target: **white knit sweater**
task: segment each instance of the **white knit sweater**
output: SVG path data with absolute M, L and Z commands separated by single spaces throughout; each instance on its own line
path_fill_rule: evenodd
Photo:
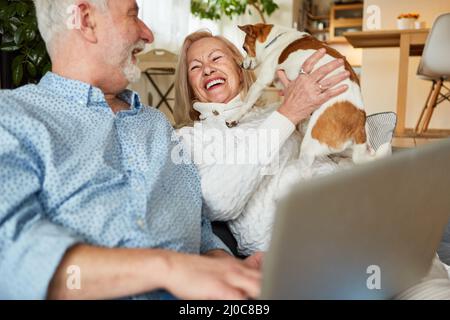
M 304 173 L 298 159 L 301 141 L 301 137 L 291 121 L 276 111 L 277 106 L 273 105 L 265 108 L 255 108 L 242 119 L 238 127 L 230 129 L 225 125 L 225 119 L 238 110 L 241 102 L 238 97 L 227 104 L 207 103 L 195 103 L 194 108 L 201 114 L 199 122 L 192 127 L 181 128 L 177 133 L 181 136 L 197 166 L 200 173 L 206 213 L 212 221 L 227 221 L 232 232 L 237 241 L 239 253 L 249 255 L 257 251 L 266 251 L 268 247 L 275 213 L 277 201 L 289 191 L 290 186 L 304 179 Z M 257 151 L 266 148 L 272 161 L 268 171 L 267 161 L 258 163 L 247 157 L 238 163 L 224 160 L 227 155 L 255 155 L 255 140 L 243 138 L 247 134 L 252 137 L 257 137 Z M 322 159 L 317 159 L 312 172 L 313 176 L 326 174 L 349 165 L 350 160 L 340 159 L 339 164 L 327 157 Z

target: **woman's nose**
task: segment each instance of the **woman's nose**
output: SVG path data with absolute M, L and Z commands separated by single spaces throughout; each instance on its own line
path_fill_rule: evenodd
M 205 76 L 208 76 L 215 72 L 215 69 L 207 65 L 204 68 L 203 72 Z

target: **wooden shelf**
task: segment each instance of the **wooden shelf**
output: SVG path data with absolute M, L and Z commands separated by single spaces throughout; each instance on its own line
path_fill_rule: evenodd
M 351 18 L 353 19 L 338 19 L 334 20 L 334 26 L 335 28 L 348 27 L 353 27 L 358 26 L 356 27 L 362 26 L 363 22 L 363 19 L 355 19 Z
M 329 28 L 324 28 L 326 29 L 305 29 L 305 31 L 313 35 L 313 34 L 322 33 L 327 33 L 329 32 Z
M 355 3 L 351 4 L 336 4 L 332 6 L 335 8 L 336 8 L 341 11 L 344 10 L 360 10 L 362 11 L 364 7 L 364 4 L 362 3 Z
M 324 16 L 315 16 L 310 13 L 307 13 L 307 15 L 309 19 L 309 20 L 316 21 L 326 21 L 330 19 L 330 17 L 328 16 L 322 15 Z
M 354 4 L 340 4 L 332 5 L 330 12 L 330 33 L 329 42 L 339 43 L 343 43 L 347 42 L 346 38 L 342 35 L 337 35 L 337 29 L 341 29 L 341 33 L 343 29 L 355 29 L 362 30 L 363 22 L 363 9 L 364 7 L 362 3 L 356 3 Z M 347 12 L 348 18 L 342 16 L 343 12 Z

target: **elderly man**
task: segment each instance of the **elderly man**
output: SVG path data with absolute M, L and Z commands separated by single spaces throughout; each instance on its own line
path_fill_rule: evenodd
M 56 298 L 167 298 L 166 291 L 182 298 L 243 298 L 258 295 L 260 274 L 251 264 L 252 260 L 242 263 L 237 260 L 225 258 L 227 249 L 212 233 L 209 222 L 201 216 L 202 202 L 197 173 L 193 167 L 172 165 L 169 155 L 172 129 L 161 113 L 143 106 L 135 93 L 123 89 L 139 76 L 134 55 L 154 39 L 152 33 L 139 19 L 135 0 L 78 1 L 69 15 L 67 10 L 75 1 L 36 0 L 36 7 L 40 29 L 53 62 L 53 73 L 47 74 L 37 86 L 27 86 L 11 92 L 2 92 L 0 96 L 1 115 L 0 120 L 0 178 L 0 298 L 26 298 L 33 299 Z M 81 288 L 74 287 L 66 284 L 71 276 L 81 276 Z M 67 26 L 76 21 L 80 24 L 71 30 Z M 193 255 L 201 253 L 210 258 Z
M 202 214 L 202 199 L 198 173 L 193 165 L 175 165 L 170 159 L 172 127 L 160 112 L 142 105 L 137 94 L 124 89 L 139 76 L 135 55 L 153 40 L 153 34 L 138 17 L 138 8 L 134 0 L 35 0 L 39 27 L 52 60 L 53 68 L 38 84 L 0 93 L 0 298 L 39 299 L 51 298 L 100 299 L 116 298 L 161 299 L 174 297 L 188 299 L 226 299 L 258 297 L 260 289 L 260 254 L 242 261 L 232 258 L 221 241 L 213 235 L 209 221 Z M 306 75 L 289 84 L 285 93 L 284 114 L 289 120 L 300 119 L 300 114 L 309 114 L 324 101 L 310 98 L 314 83 Z M 322 78 L 340 66 L 341 62 L 332 62 L 316 72 Z M 341 86 L 321 95 L 327 100 L 347 89 Z M 323 55 L 320 51 L 303 67 L 310 70 Z M 330 88 L 346 77 L 341 75 L 330 82 Z M 308 106 L 303 101 L 313 101 Z

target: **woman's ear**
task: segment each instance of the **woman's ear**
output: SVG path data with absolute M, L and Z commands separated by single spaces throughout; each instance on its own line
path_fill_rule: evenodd
M 89 42 L 93 43 L 97 43 L 98 39 L 96 33 L 96 24 L 94 14 L 94 10 L 91 4 L 87 1 L 83 1 L 74 6 L 73 13 L 71 19 L 75 20 L 76 27 L 79 31 L 82 37 Z

